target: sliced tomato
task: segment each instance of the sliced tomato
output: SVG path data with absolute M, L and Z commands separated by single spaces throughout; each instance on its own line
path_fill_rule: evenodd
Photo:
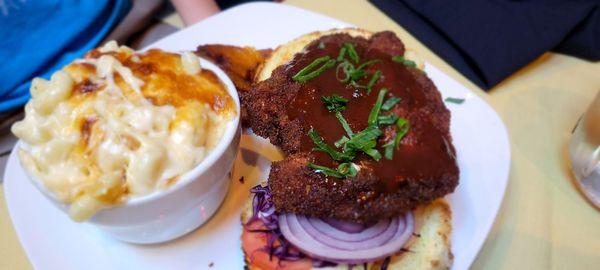
M 250 268 L 254 267 L 263 270 L 273 270 L 277 269 L 282 270 L 303 270 L 312 268 L 312 263 L 310 259 L 303 259 L 296 261 L 280 261 L 277 257 L 273 256 L 269 259 L 269 254 L 263 250 L 267 245 L 267 233 L 257 232 L 252 232 L 248 231 L 248 228 L 254 229 L 258 229 L 262 227 L 259 220 L 244 227 L 242 235 L 242 247 L 249 260 Z

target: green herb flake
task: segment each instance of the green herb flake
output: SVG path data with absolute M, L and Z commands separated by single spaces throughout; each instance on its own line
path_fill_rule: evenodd
M 345 42 L 345 43 L 342 44 L 343 48 L 346 48 L 347 53 L 351 60 L 357 63 L 361 60 L 360 59 L 357 52 L 356 52 L 354 44 Z M 339 59 L 338 60 L 339 62 Z
M 407 119 L 403 118 L 398 118 L 397 122 L 396 123 L 397 131 L 396 136 L 394 140 L 394 146 L 397 147 L 398 147 L 400 141 L 408 132 L 410 128 L 410 125 Z
M 331 158 L 337 161 L 341 161 L 345 162 L 350 161 L 355 157 L 353 153 L 343 153 L 336 150 L 327 144 L 323 139 L 318 133 L 318 132 L 313 129 L 311 129 L 308 134 L 313 141 L 316 147 L 312 150 L 324 152 L 330 155 Z
M 387 89 L 383 88 L 379 91 L 378 96 L 376 102 L 369 115 L 368 120 L 368 125 L 371 126 L 376 126 L 379 114 L 380 111 L 382 106 L 383 100 L 387 91 Z
M 338 178 L 344 178 L 345 176 L 337 171 L 338 170 L 333 169 L 323 166 L 311 163 L 310 161 L 307 165 L 307 166 L 315 171 L 315 172 L 324 174 L 324 175 L 333 177 Z
M 448 97 L 443 101 L 450 103 L 459 104 L 459 105 L 465 102 L 465 99 L 463 98 L 456 98 L 452 97 Z
M 397 115 L 391 114 L 389 115 L 383 115 L 378 117 L 378 124 L 381 125 L 390 125 L 395 124 L 399 117 Z
M 343 116 L 340 111 L 336 111 L 335 114 L 336 118 L 337 118 L 348 135 L 350 137 L 352 137 L 354 134 L 345 118 Z
M 392 60 L 399 63 L 402 63 L 404 66 L 412 68 L 417 68 L 417 66 L 415 62 L 411 60 L 404 58 L 404 56 L 400 55 L 392 57 Z
M 342 136 L 340 139 L 335 142 L 334 141 L 334 145 L 338 148 L 342 147 L 346 142 L 350 140 L 347 136 Z
M 342 46 L 340 50 L 339 54 L 336 60 L 339 62 L 339 61 L 343 61 L 345 57 L 347 50 L 348 49 L 344 46 Z
M 366 149 L 364 152 L 376 161 L 379 161 L 381 158 L 382 157 L 379 151 L 374 148 L 369 148 L 371 149 Z
M 339 81 L 344 83 L 348 82 L 350 78 L 350 74 L 349 73 L 346 69 L 346 65 L 343 61 L 342 63 L 338 64 L 336 68 L 336 79 Z M 342 73 L 346 77 L 341 77 L 340 74 Z M 341 70 L 342 72 L 340 72 Z
M 384 133 L 377 127 L 375 126 L 370 126 L 357 133 L 344 144 L 345 150 L 359 150 L 367 148 L 371 148 L 375 146 L 369 144 L 372 142 L 376 142 L 376 139 Z
M 397 97 L 392 96 L 384 102 L 381 108 L 383 111 L 387 111 L 389 110 L 398 103 L 401 99 Z
M 345 176 L 346 177 L 354 177 L 357 175 L 358 171 L 355 164 L 350 162 L 346 162 L 348 163 L 343 163 L 339 164 L 337 168 L 337 172 Z
M 393 159 L 394 149 L 394 145 L 393 141 L 390 141 L 382 146 L 384 149 L 384 157 L 389 160 L 391 160 Z
M 380 153 L 375 149 L 374 149 L 377 143 L 377 138 L 384 134 L 377 126 L 370 126 L 362 131 L 354 134 L 354 136 L 344 143 L 344 153 L 355 153 L 360 151 L 370 156 L 377 161 L 381 158 Z
M 355 177 L 358 173 L 357 166 L 351 162 L 347 162 L 339 164 L 336 169 L 331 168 L 324 166 L 318 165 L 310 162 L 306 165 L 317 173 L 321 173 L 327 176 L 338 178 Z
M 380 70 L 377 70 L 373 75 L 369 81 L 366 86 L 368 92 L 366 93 L 370 93 L 372 88 L 379 79 L 381 77 L 382 73 Z
M 328 111 L 333 112 L 337 112 L 342 111 L 346 109 L 346 104 L 348 103 L 348 99 L 347 99 L 335 94 L 331 96 L 322 96 L 321 99 L 322 101 L 325 105 Z
M 343 58 L 336 68 L 336 77 L 340 82 L 344 83 L 348 83 L 356 88 L 369 89 L 369 91 L 381 76 L 381 72 L 377 71 L 373 73 L 370 80 L 366 85 L 362 85 L 358 83 L 358 81 L 370 74 L 363 70 L 368 66 L 381 61 L 377 59 L 368 61 L 356 67 L 349 61 Z
M 317 76 L 326 70 L 334 66 L 335 66 L 336 61 L 329 56 L 324 56 L 316 59 L 310 64 L 305 67 L 296 74 L 291 78 L 295 81 L 301 82 L 305 82 Z
M 348 123 L 341 113 L 341 111 L 345 110 L 348 99 L 347 99 L 335 94 L 331 96 L 322 96 L 321 99 L 325 105 L 328 111 L 335 112 L 335 116 L 339 121 L 344 129 L 347 133 L 349 137 L 353 137 L 353 133 Z
M 361 70 L 362 70 L 368 66 L 381 62 L 381 60 L 377 59 L 372 59 L 374 60 L 370 60 L 366 62 L 365 62 L 356 68 L 356 69 Z
M 408 132 L 410 128 L 410 125 L 408 121 L 404 118 L 399 117 L 396 123 L 396 127 L 397 129 L 395 139 L 391 140 L 382 146 L 384 150 L 384 157 L 389 160 L 393 160 L 394 149 L 398 147 L 401 140 Z
M 325 44 L 321 41 L 320 43 L 319 41 L 318 48 L 320 49 L 324 49 L 325 48 Z

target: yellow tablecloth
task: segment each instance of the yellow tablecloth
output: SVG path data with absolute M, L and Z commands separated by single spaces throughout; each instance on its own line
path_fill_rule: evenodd
M 600 214 L 578 194 L 568 167 L 566 147 L 572 127 L 600 88 L 600 63 L 591 63 L 560 54 L 548 53 L 515 74 L 487 94 L 466 79 L 403 29 L 366 1 L 356 0 L 331 0 L 327 1 L 289 0 L 287 4 L 306 8 L 374 31 L 383 30 L 394 30 L 408 46 L 416 51 L 425 59 L 465 85 L 490 103 L 499 114 L 507 126 L 511 142 L 512 162 L 509 186 L 500 212 L 491 232 L 472 269 L 600 269 Z M 7 213 L 3 191 L 0 184 L 0 269 L 28 269 L 30 265 L 19 243 Z

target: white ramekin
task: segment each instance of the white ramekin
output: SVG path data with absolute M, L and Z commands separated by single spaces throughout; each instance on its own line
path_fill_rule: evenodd
M 121 205 L 101 210 L 87 222 L 96 226 L 114 238 L 130 243 L 147 244 L 165 242 L 182 236 L 194 230 L 206 222 L 216 211 L 226 196 L 230 182 L 230 175 L 238 150 L 241 133 L 240 120 L 240 104 L 236 89 L 231 81 L 223 71 L 215 65 L 206 60 L 201 58 L 201 68 L 212 70 L 225 85 L 235 104 L 237 115 L 227 126 L 222 138 L 213 150 L 207 155 L 203 161 L 190 171 L 181 176 L 177 182 L 165 190 L 160 190 L 146 196 L 131 199 Z M 41 193 L 66 214 L 68 206 L 57 200 L 53 196 L 36 177 L 23 168 L 29 178 Z M 21 140 L 17 145 L 18 149 L 29 147 Z

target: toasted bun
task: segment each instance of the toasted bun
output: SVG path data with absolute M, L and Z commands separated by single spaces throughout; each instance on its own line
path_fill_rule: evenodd
M 335 29 L 324 31 L 319 31 L 306 34 L 276 48 L 260 67 L 258 69 L 255 76 L 255 82 L 259 82 L 268 79 L 271 75 L 272 71 L 281 65 L 285 64 L 291 60 L 292 60 L 295 54 L 302 51 L 306 45 L 319 38 L 326 35 L 344 33 L 354 37 L 370 38 L 373 34 L 372 32 L 366 30 L 355 28 L 344 28 L 342 29 Z M 419 69 L 424 69 L 424 62 L 420 59 L 417 56 L 413 51 L 407 48 L 405 53 L 405 57 L 416 62 Z
M 451 211 L 448 204 L 444 199 L 439 199 L 426 206 L 420 207 L 414 211 L 416 223 L 415 235 L 410 241 L 406 251 L 392 257 L 387 269 L 392 270 L 400 269 L 404 270 L 439 269 L 449 269 L 452 264 L 453 256 L 451 252 L 450 240 L 451 226 Z M 252 198 L 247 201 L 243 211 L 241 220 L 244 225 L 252 215 Z M 249 255 L 244 253 L 244 259 L 249 270 L 271 270 L 269 269 L 262 269 L 252 265 Z M 368 264 L 368 269 L 380 269 L 382 261 Z M 325 269 L 348 269 L 348 265 L 339 265 L 336 267 L 330 267 Z M 314 268 L 317 269 L 323 269 L 325 268 Z
M 373 34 L 370 32 L 365 30 L 353 28 L 345 28 L 343 29 L 335 29 L 324 31 L 313 32 L 299 37 L 285 44 L 281 45 L 274 50 L 270 56 L 257 71 L 255 81 L 259 82 L 268 79 L 271 75 L 272 71 L 279 66 L 284 64 L 292 60 L 295 54 L 302 51 L 306 45 L 313 41 L 318 39 L 323 36 L 331 34 L 344 33 L 354 37 L 361 37 L 368 38 Z

